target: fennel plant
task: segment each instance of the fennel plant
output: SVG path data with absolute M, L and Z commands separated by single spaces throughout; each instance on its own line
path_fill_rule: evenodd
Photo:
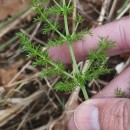
M 109 69 L 105 66 L 105 64 L 107 60 L 107 54 L 106 50 L 107 48 L 111 48 L 114 44 L 106 38 L 100 37 L 99 40 L 99 49 L 96 51 L 91 50 L 88 57 L 89 61 L 87 68 L 83 74 L 79 69 L 78 64 L 76 60 L 72 46 L 73 43 L 78 40 L 83 40 L 83 36 L 87 34 L 92 35 L 91 31 L 87 29 L 82 31 L 78 32 L 77 31 L 79 24 L 82 24 L 83 20 L 82 16 L 78 13 L 77 16 L 73 21 L 76 25 L 74 31 L 72 32 L 68 29 L 70 28 L 68 24 L 68 16 L 72 14 L 74 9 L 73 3 L 72 0 L 70 0 L 67 4 L 65 0 L 62 0 L 62 1 L 61 5 L 57 0 L 52 0 L 54 4 L 55 5 L 45 8 L 41 5 L 39 0 L 33 0 L 33 7 L 35 7 L 35 11 L 38 15 L 38 17 L 34 20 L 37 21 L 41 21 L 45 23 L 44 25 L 43 32 L 44 35 L 53 31 L 58 35 L 58 38 L 49 39 L 46 46 L 47 50 L 43 52 L 42 50 L 42 46 L 39 45 L 37 46 L 31 43 L 27 37 L 22 33 L 18 33 L 20 40 L 23 45 L 25 50 L 28 52 L 28 56 L 31 57 L 35 57 L 35 61 L 32 63 L 36 66 L 41 65 L 45 68 L 46 67 L 41 73 L 41 77 L 59 74 L 61 75 L 63 80 L 62 80 L 55 85 L 55 90 L 60 91 L 70 92 L 76 89 L 77 86 L 80 86 L 81 89 L 85 100 L 89 100 L 85 85 L 87 80 L 89 82 L 93 79 L 97 79 L 101 74 L 108 73 Z M 63 43 L 67 45 L 68 49 L 69 49 L 73 64 L 75 71 L 75 75 L 73 75 L 65 69 L 65 68 L 61 61 L 58 61 L 54 62 L 51 57 L 48 57 L 48 51 L 47 51 L 50 47 L 57 46 L 62 46 Z M 64 20 L 64 24 L 65 34 L 62 33 L 58 30 L 60 29 L 60 25 L 58 22 L 54 22 L 50 20 L 50 16 L 53 16 L 51 15 L 56 16 L 54 15 L 59 15 L 63 16 Z

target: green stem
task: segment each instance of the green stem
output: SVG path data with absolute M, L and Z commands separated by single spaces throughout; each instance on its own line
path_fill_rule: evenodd
M 89 62 L 87 66 L 86 71 L 88 71 L 95 60 L 96 59 L 93 59 L 89 60 Z M 100 48 L 97 53 L 99 54 L 101 52 Z
M 130 1 L 130 0 L 125 0 L 125 2 L 119 12 L 117 16 L 118 17 L 126 7 Z
M 69 32 L 67 19 L 67 15 L 64 15 L 65 24 L 66 34 L 67 35 L 69 35 Z
M 71 43 L 69 46 L 68 44 L 70 53 L 72 59 L 72 63 L 73 62 L 76 73 L 80 73 L 79 68 L 78 70 L 78 66 L 76 62 L 76 61 L 73 50 Z M 67 18 L 67 14 L 64 14 L 64 21 L 65 25 L 66 35 L 69 35 L 69 31 Z M 63 0 L 63 6 L 66 6 L 65 0 Z
M 57 3 L 56 0 L 53 0 L 54 3 L 61 9 L 63 8 L 60 6 L 61 5 Z
M 90 99 L 89 98 L 86 90 L 84 84 L 82 87 L 81 85 L 81 89 L 83 93 L 83 95 L 85 99 L 86 100 Z
M 69 48 L 71 56 L 75 70 L 78 75 L 80 72 L 78 68 L 78 66 L 76 62 L 76 61 L 73 50 L 71 45 L 70 44 Z M 82 93 L 83 91 L 83 95 L 86 101 L 87 100 L 89 99 L 87 92 L 85 88 L 85 85 L 82 85 L 81 87 Z M 82 83 L 79 84 L 81 85 Z
M 73 36 L 77 30 L 79 23 L 77 23 L 71 36 L 72 38 Z
M 69 7 L 72 1 L 73 0 L 69 0 L 69 2 L 67 6 L 68 7 Z
M 70 74 L 65 71 L 61 70 L 62 73 L 71 78 L 75 80 L 75 78 Z M 57 65 L 55 63 L 51 62 L 49 62 L 49 64 L 56 68 L 57 68 Z M 43 59 L 45 58 L 39 53 L 38 52 L 38 56 L 42 58 Z
M 69 49 L 72 60 L 76 73 L 76 74 L 80 74 L 80 73 L 76 60 L 73 50 L 72 45 L 70 44 L 68 44 Z M 65 26 L 66 36 L 68 36 L 69 35 L 69 31 L 67 18 L 67 14 L 64 14 L 64 20 Z M 83 93 L 85 100 L 88 100 L 89 98 L 87 94 L 87 92 L 84 85 L 80 87 L 82 88 L 81 89 Z M 66 5 L 65 0 L 63 0 L 63 5 L 65 8 Z M 77 30 L 78 24 L 77 24 L 75 28 L 75 32 Z M 74 35 L 73 33 L 72 36 Z M 80 85 L 82 84 L 81 82 Z
M 80 72 L 78 68 L 78 65 L 77 65 L 75 57 L 73 51 L 71 44 L 69 47 L 70 51 L 70 52 L 74 66 L 76 73 L 79 74 Z M 81 86 L 81 89 L 83 93 L 85 100 L 88 100 L 89 98 L 87 92 L 85 88 L 85 85 Z M 80 85 L 82 84 L 81 82 Z
M 72 45 L 69 45 L 70 54 L 71 56 L 74 67 L 77 74 L 81 73 L 80 72 L 78 68 L 78 66 L 76 62 L 76 61 L 73 50 Z
M 56 29 L 55 28 L 53 24 L 51 24 L 51 22 L 47 19 L 46 18 L 46 22 L 57 32 L 60 36 L 66 40 L 66 37 Z
M 74 67 L 76 71 L 76 73 L 79 73 L 78 65 L 77 65 L 76 61 L 72 47 L 72 45 L 68 45 L 69 47 L 70 52 L 72 60 L 73 61 Z M 64 21 L 65 25 L 66 35 L 69 35 L 69 30 L 68 25 L 67 16 L 68 15 L 64 14 Z M 65 0 L 63 0 L 63 6 L 66 6 Z
M 65 25 L 66 35 L 69 35 L 69 31 L 67 18 L 67 13 L 66 15 L 63 11 L 64 15 L 64 21 Z M 67 6 L 66 5 L 65 0 L 63 0 L 63 8 Z
M 57 32 L 60 36 L 66 40 L 66 37 L 56 29 L 55 28 L 53 24 L 44 16 L 43 12 L 41 12 L 41 11 L 37 6 L 38 11 L 39 9 L 40 14 L 44 19 L 45 17 L 46 22 Z

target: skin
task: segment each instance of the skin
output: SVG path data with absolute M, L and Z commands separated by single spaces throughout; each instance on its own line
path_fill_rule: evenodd
M 128 67 L 128 68 L 115 78 L 99 93 L 93 97 L 89 100 L 84 102 L 78 106 L 70 120 L 68 124 L 68 129 L 71 130 L 130 130 L 130 99 L 124 99 L 116 98 L 114 94 L 114 90 L 118 87 L 123 91 L 130 97 L 130 91 L 128 90 L 130 87 L 130 67 Z M 94 29 L 92 29 L 93 35 L 94 36 L 91 36 L 85 35 L 83 41 L 77 41 L 77 42 L 73 44 L 74 53 L 77 61 L 85 60 L 88 54 L 89 50 L 94 49 L 96 50 L 98 48 L 98 44 L 99 36 L 107 37 L 114 42 L 115 42 L 115 46 L 112 50 L 108 50 L 108 56 L 112 56 L 125 53 L 130 51 L 130 17 L 125 17 L 118 21 L 116 21 Z M 49 50 L 49 56 L 53 56 L 53 60 L 56 61 L 60 58 L 65 64 L 69 64 L 72 62 L 71 60 L 69 51 L 66 45 L 61 46 L 63 47 L 54 47 Z

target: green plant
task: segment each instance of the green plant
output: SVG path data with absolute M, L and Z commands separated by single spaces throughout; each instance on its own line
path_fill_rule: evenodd
M 81 17 L 78 13 L 77 18 L 73 19 L 73 22 L 75 22 L 75 28 L 73 32 L 71 33 L 69 29 L 68 21 L 67 17 L 73 13 L 73 8 L 74 10 L 73 4 L 71 0 L 67 3 L 63 0 L 62 0 L 62 4 L 58 4 L 57 0 L 52 0 L 54 4 L 54 5 L 45 9 L 40 5 L 40 1 L 36 0 L 33 0 L 33 6 L 35 7 L 35 11 L 38 15 L 38 17 L 34 20 L 37 21 L 42 21 L 45 23 L 43 31 L 43 34 L 51 33 L 49 32 L 54 31 L 58 36 L 58 38 L 56 38 L 49 40 L 48 41 L 47 46 L 46 44 L 47 49 L 43 53 L 41 45 L 37 46 L 36 46 L 30 42 L 28 38 L 23 34 L 22 33 L 18 33 L 20 40 L 21 41 L 23 45 L 25 50 L 28 51 L 28 56 L 31 57 L 35 57 L 35 61 L 33 63 L 35 66 L 40 65 L 42 65 L 48 69 L 44 69 L 41 73 L 41 77 L 57 74 L 63 75 L 62 76 L 63 81 L 58 82 L 55 86 L 56 91 L 64 91 L 68 92 L 73 91 L 79 85 L 83 93 L 85 100 L 89 98 L 87 93 L 86 90 L 85 85 L 86 81 L 90 81 L 93 79 L 97 79 L 101 74 L 108 73 L 109 71 L 105 66 L 105 64 L 107 60 L 107 55 L 106 50 L 107 48 L 111 48 L 114 44 L 106 38 L 100 37 L 99 43 L 99 47 L 98 51 L 93 51 L 92 49 L 89 53 L 88 60 L 89 58 L 89 63 L 87 68 L 84 73 L 81 73 L 78 67 L 78 65 L 76 61 L 72 46 L 73 43 L 78 40 L 82 40 L 84 34 L 92 35 L 92 33 L 87 29 L 77 33 L 77 29 L 79 25 L 83 22 L 82 15 Z M 50 47 L 55 46 L 60 46 L 64 43 L 68 46 L 71 56 L 73 64 L 75 71 L 75 75 L 73 75 L 65 70 L 64 66 L 61 61 L 54 62 L 50 57 L 48 57 L 47 51 Z M 51 21 L 49 18 L 52 15 L 61 15 L 65 18 L 64 19 L 65 34 L 63 34 L 59 31 L 60 27 L 59 23 Z
M 127 98 L 127 96 L 126 92 L 122 91 L 120 87 L 119 89 L 118 87 L 114 90 L 114 94 L 115 94 L 117 98 Z

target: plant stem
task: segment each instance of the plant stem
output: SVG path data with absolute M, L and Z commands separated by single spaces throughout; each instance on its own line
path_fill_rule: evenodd
M 89 60 L 89 62 L 87 66 L 86 71 L 88 71 L 95 60 L 96 59 L 93 59 Z M 102 51 L 99 49 L 98 52 L 98 54 Z
M 61 8 L 60 4 L 57 3 L 56 0 L 53 0 L 53 1 L 58 7 L 62 9 L 62 6 Z
M 75 80 L 75 78 L 70 74 L 65 71 L 61 70 L 62 73 L 71 78 Z M 49 64 L 55 67 L 56 69 L 57 67 L 57 65 L 55 63 L 51 62 L 49 62 Z M 38 56 L 42 58 L 43 59 L 45 58 L 39 53 L 38 52 Z
M 76 74 L 80 74 L 80 73 L 76 60 L 72 46 L 72 44 L 68 44 L 69 49 L 72 60 L 76 73 Z M 69 34 L 69 31 L 67 18 L 67 14 L 64 13 L 64 20 L 65 26 L 66 36 L 70 35 Z M 82 88 L 81 89 L 83 93 L 85 100 L 88 100 L 89 98 L 86 90 L 84 85 L 80 87 Z M 63 0 L 63 6 L 66 6 L 65 0 Z M 77 23 L 75 30 L 76 32 L 78 25 Z M 72 36 L 74 35 L 73 33 Z M 81 86 L 81 83 L 80 84 Z
M 78 70 L 78 66 L 76 62 L 76 61 L 73 50 L 72 45 L 69 45 L 70 54 L 71 56 L 74 67 L 77 74 L 80 73 L 79 68 Z
M 77 65 L 75 57 L 73 51 L 72 46 L 70 44 L 69 48 L 71 56 L 74 66 L 76 73 L 79 74 L 80 72 L 78 68 L 78 65 Z M 87 92 L 85 88 L 85 85 L 82 85 L 81 87 L 82 93 L 83 91 L 83 95 L 86 101 L 87 100 L 89 99 Z M 79 84 L 81 85 L 82 83 Z
M 69 0 L 69 2 L 67 6 L 68 8 L 70 5 L 72 0 Z
M 68 44 L 70 53 L 72 59 L 72 63 L 73 62 L 76 73 L 79 73 L 78 65 L 77 65 L 76 61 L 73 50 L 71 43 L 69 46 Z M 67 15 L 65 13 L 64 16 L 64 21 L 65 25 L 66 35 L 69 35 L 68 23 L 67 19 Z M 65 0 L 63 0 L 63 6 L 66 6 Z
M 65 25 L 66 35 L 69 35 L 69 31 L 67 18 L 67 14 L 64 13 L 64 21 Z M 67 7 L 66 6 L 65 0 L 63 0 L 63 7 Z
M 39 11 L 41 16 L 46 19 L 46 22 L 57 32 L 60 36 L 66 40 L 66 37 L 56 29 L 55 28 L 53 24 L 47 19 L 38 7 L 37 8 Z
M 60 36 L 66 40 L 66 37 L 56 29 L 54 29 L 53 23 L 52 25 L 50 21 L 46 19 L 46 22 L 57 32 Z
M 81 87 L 81 88 L 83 95 L 85 99 L 86 100 L 90 99 L 89 98 L 86 90 L 84 85 L 82 86 Z
M 73 37 L 73 36 L 77 30 L 79 23 L 77 23 L 75 27 L 71 36 Z
M 78 68 L 78 65 L 77 65 L 75 57 L 73 51 L 72 46 L 70 44 L 69 48 L 71 56 L 74 66 L 76 73 L 79 74 L 80 72 Z M 83 85 L 82 84 L 81 89 L 83 93 L 83 95 L 86 101 L 87 100 L 89 99 L 87 92 L 85 88 L 85 85 Z M 81 84 L 80 83 L 80 85 L 81 85 Z

